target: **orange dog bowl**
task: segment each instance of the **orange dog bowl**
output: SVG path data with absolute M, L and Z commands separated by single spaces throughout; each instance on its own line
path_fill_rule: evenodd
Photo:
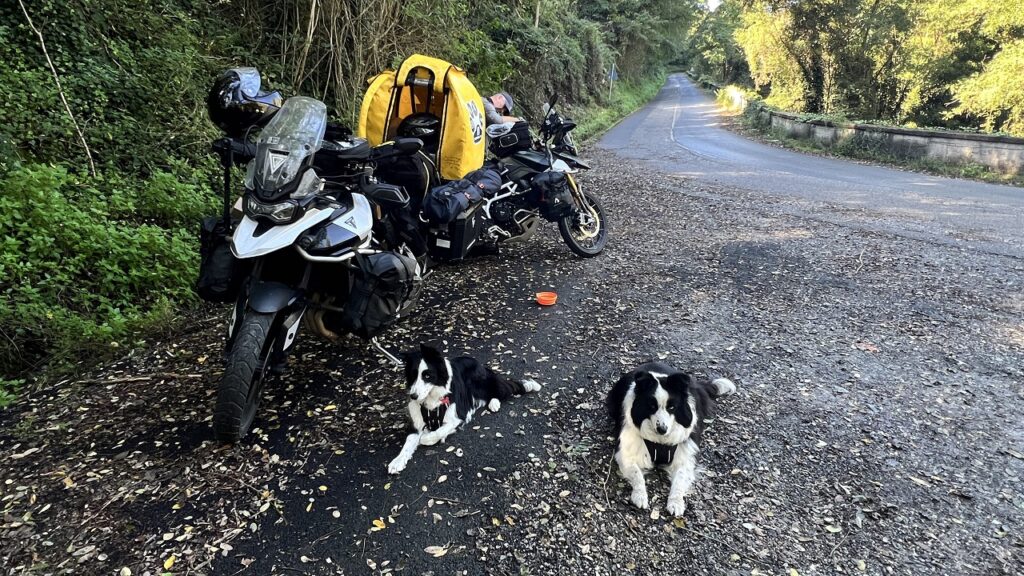
M 536 295 L 536 299 L 537 303 L 543 306 L 550 306 L 555 304 L 557 300 L 557 294 L 553 292 L 538 292 Z

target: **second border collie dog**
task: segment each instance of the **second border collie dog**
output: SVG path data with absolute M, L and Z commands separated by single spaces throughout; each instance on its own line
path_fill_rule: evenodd
M 513 381 L 485 366 L 472 357 L 466 356 L 448 359 L 438 349 L 422 344 L 420 350 L 405 355 L 405 374 L 409 397 L 408 410 L 415 432 L 408 436 L 400 453 L 388 466 L 388 473 L 396 474 L 404 470 L 419 445 L 435 445 L 443 441 L 459 427 L 469 423 L 476 411 L 486 406 L 492 412 L 498 412 L 502 401 L 510 397 L 540 390 L 540 384 L 531 379 Z
M 680 371 L 661 363 L 651 362 L 642 365 L 621 377 L 613 387 L 607 399 L 608 412 L 619 429 L 615 459 L 622 475 L 632 487 L 631 502 L 640 509 L 647 509 L 649 505 L 644 473 L 657 467 L 665 469 L 672 481 L 665 509 L 674 516 L 683 516 L 686 507 L 685 498 L 689 493 L 696 478 L 696 459 L 705 419 L 712 413 L 715 398 L 734 393 L 736 388 L 733 382 L 722 377 L 711 382 L 699 381 L 691 374 Z

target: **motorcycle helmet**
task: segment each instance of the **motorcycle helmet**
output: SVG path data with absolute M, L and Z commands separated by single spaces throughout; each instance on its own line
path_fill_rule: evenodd
M 418 138 L 423 141 L 425 149 L 429 151 L 436 151 L 439 144 L 441 128 L 441 120 L 434 114 L 427 112 L 423 112 L 410 115 L 403 119 L 396 132 L 397 137 Z
M 250 128 L 266 122 L 281 106 L 282 98 L 278 91 L 260 91 L 261 82 L 259 73 L 256 68 L 247 67 L 230 69 L 218 76 L 210 90 L 207 100 L 207 107 L 210 120 L 230 137 L 242 138 Z

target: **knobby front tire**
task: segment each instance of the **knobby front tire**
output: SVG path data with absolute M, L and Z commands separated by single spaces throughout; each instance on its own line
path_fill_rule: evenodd
M 241 322 L 226 360 L 225 372 L 219 385 L 213 419 L 214 431 L 217 439 L 226 443 L 234 443 L 246 435 L 253 422 L 262 392 L 274 343 L 271 332 L 276 314 L 265 314 L 247 310 Z

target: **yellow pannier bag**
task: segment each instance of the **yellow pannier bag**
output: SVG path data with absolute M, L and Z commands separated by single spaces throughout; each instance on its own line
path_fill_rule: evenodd
M 404 61 L 397 72 L 386 71 L 372 78 L 361 105 L 357 134 L 375 146 L 394 139 L 402 121 L 411 115 L 430 114 L 439 118 L 441 127 L 437 150 L 423 150 L 431 154 L 435 154 L 441 178 L 445 180 L 455 180 L 482 166 L 485 154 L 484 113 L 482 98 L 463 70 L 445 61 L 415 53 Z

